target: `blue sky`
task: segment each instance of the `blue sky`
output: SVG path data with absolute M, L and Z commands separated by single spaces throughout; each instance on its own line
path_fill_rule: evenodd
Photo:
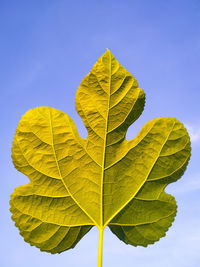
M 190 132 L 192 143 L 192 156 L 186 172 L 182 179 L 168 187 L 167 191 L 175 196 L 178 204 L 178 213 L 176 219 L 165 238 L 147 248 L 127 246 L 120 241 L 107 229 L 104 236 L 104 266 L 149 267 L 198 267 L 200 260 L 199 246 L 200 242 L 200 171 L 199 167 L 200 131 L 200 110 L 199 106 L 200 92 L 200 81 L 199 77 L 200 63 L 200 1 L 196 0 L 144 0 L 72 1 L 63 0 L 7 1 L 0 0 L 0 81 L 1 103 L 0 107 L 1 129 L 1 172 L 0 187 L 1 219 L 0 266 L 4 267 L 43 266 L 93 267 L 97 265 L 97 256 L 98 234 L 95 228 L 88 233 L 75 248 L 59 255 L 52 255 L 44 253 L 24 242 L 10 218 L 9 205 L 9 197 L 15 187 L 28 182 L 27 178 L 15 170 L 10 157 L 12 141 L 17 124 L 23 114 L 31 108 L 39 106 L 50 106 L 64 111 L 74 120 L 81 135 L 86 137 L 86 131 L 81 120 L 75 110 L 74 101 L 75 93 L 82 79 L 89 71 L 98 58 L 109 48 L 122 65 L 135 76 L 139 83 L 140 87 L 144 89 L 147 97 L 146 108 L 139 120 L 130 127 L 127 135 L 129 139 L 135 136 L 143 124 L 155 117 L 162 116 L 175 117 L 185 124 Z

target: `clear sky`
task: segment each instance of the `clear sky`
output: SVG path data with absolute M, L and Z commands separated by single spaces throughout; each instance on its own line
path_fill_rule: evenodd
M 178 205 L 178 213 L 175 221 L 165 237 L 147 248 L 127 246 L 120 241 L 107 229 L 104 236 L 104 266 L 115 267 L 200 267 L 200 171 L 200 110 L 199 106 L 200 88 L 200 0 L 194 0 L 106 0 L 73 0 L 46 0 L 22 1 L 0 0 L 0 96 L 1 154 L 1 171 L 0 188 L 1 218 L 0 267 L 53 267 L 57 266 L 76 267 L 92 267 L 97 266 L 97 256 L 98 234 L 95 228 L 90 231 L 73 250 L 67 251 L 59 255 L 44 253 L 24 242 L 10 217 L 9 206 L 9 197 L 14 188 L 28 181 L 26 177 L 14 169 L 11 159 L 11 149 L 12 141 L 17 124 L 23 114 L 31 108 L 39 106 L 50 106 L 64 111 L 74 120 L 81 135 L 85 137 L 86 131 L 81 120 L 75 110 L 74 101 L 75 93 L 83 77 L 88 73 L 95 62 L 108 48 L 125 68 L 135 76 L 141 88 L 145 90 L 147 98 L 145 110 L 140 118 L 129 130 L 127 135 L 129 139 L 135 136 L 143 124 L 152 119 L 159 116 L 166 116 L 175 117 L 187 126 L 191 136 L 192 144 L 192 156 L 186 172 L 182 179 L 168 187 L 167 191 L 175 195 Z

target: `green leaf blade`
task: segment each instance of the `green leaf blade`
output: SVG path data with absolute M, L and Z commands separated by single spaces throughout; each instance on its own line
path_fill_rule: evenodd
M 76 94 L 76 108 L 84 123 L 88 133 L 86 140 L 80 137 L 74 123 L 70 117 L 61 111 L 47 107 L 36 108 L 29 111 L 23 116 L 17 128 L 13 143 L 12 154 L 13 162 L 16 168 L 30 179 L 30 184 L 18 187 L 11 196 L 11 207 L 12 217 L 27 242 L 51 253 L 59 253 L 74 246 L 93 226 L 97 226 L 102 234 L 106 226 L 124 242 L 128 244 L 146 246 L 155 242 L 165 235 L 175 217 L 177 208 L 175 199 L 164 191 L 167 185 L 179 179 L 183 174 L 187 166 L 191 153 L 190 140 L 187 132 L 182 123 L 173 118 L 161 117 L 148 122 L 144 125 L 139 133 L 133 140 L 127 141 L 125 138 L 128 127 L 138 119 L 144 109 L 145 101 L 145 92 L 139 88 L 136 80 L 114 57 L 108 49 L 99 59 L 81 83 Z
M 105 219 L 106 223 L 110 221 L 110 217 L 114 217 L 121 209 L 127 205 L 142 188 L 147 180 L 161 179 L 167 179 L 165 186 L 169 183 L 174 181 L 181 177 L 189 160 L 190 152 L 190 144 L 188 135 L 182 124 L 175 119 L 169 118 L 158 118 L 146 124 L 136 138 L 117 147 L 114 153 L 114 147 L 112 153 L 120 155 L 118 149 L 121 151 L 126 151 L 126 153 L 121 154 L 121 158 L 119 158 L 113 162 L 107 167 L 105 177 L 105 183 L 108 187 L 104 187 L 105 193 L 105 197 L 110 204 L 106 206 L 107 213 L 105 213 Z M 163 162 L 162 158 L 167 149 L 169 150 L 169 143 L 177 131 L 181 131 L 182 136 L 178 140 L 176 146 Z M 173 175 L 177 173 L 178 177 Z M 162 165 L 167 162 L 165 166 Z M 161 172 L 161 178 L 159 175 Z M 172 180 L 170 182 L 170 176 Z
M 62 173 L 66 172 L 66 167 L 64 168 L 62 163 L 65 158 L 66 154 L 69 156 L 68 146 L 65 146 L 66 139 L 74 145 L 81 146 L 73 141 L 77 137 L 75 132 L 75 138 L 72 132 L 71 127 L 65 120 L 69 118 L 58 110 L 42 107 L 31 110 L 24 115 L 18 126 L 13 143 L 12 154 L 13 162 L 16 168 L 23 173 L 28 176 L 31 182 L 30 184 L 18 187 L 11 196 L 10 203 L 14 221 L 20 230 L 26 241 L 38 247 L 42 250 L 53 253 L 57 253 L 73 247 L 85 233 L 85 229 L 88 231 L 95 223 L 91 220 L 74 200 L 66 187 Z M 46 243 L 54 242 L 54 246 L 50 249 Z M 36 229 L 32 229 L 33 222 L 39 224 Z M 43 238 L 47 238 L 46 242 L 40 239 L 40 234 Z M 52 124 L 50 113 L 54 120 L 54 127 Z M 53 141 L 52 132 L 53 127 L 54 131 L 55 136 Z M 42 229 L 45 227 L 49 230 L 44 233 Z M 63 244 L 62 239 L 69 240 Z

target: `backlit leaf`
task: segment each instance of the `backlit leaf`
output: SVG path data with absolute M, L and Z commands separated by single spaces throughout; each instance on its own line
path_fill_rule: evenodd
M 13 162 L 16 168 L 30 179 L 30 183 L 16 188 L 10 199 L 12 217 L 25 240 L 45 251 L 53 253 L 59 253 L 75 246 L 79 240 L 95 225 L 101 230 L 108 226 L 114 234 L 127 244 L 146 246 L 160 239 L 166 232 L 172 223 L 176 214 L 176 200 L 164 191 L 165 187 L 170 183 L 174 182 L 182 176 L 186 168 L 190 155 L 190 142 L 188 134 L 182 123 L 173 118 L 161 117 L 147 122 L 133 140 L 127 141 L 125 138 L 128 127 L 140 116 L 144 108 L 145 100 L 145 95 L 143 90 L 139 88 L 136 79 L 127 71 L 123 68 L 109 51 L 101 56 L 88 75 L 83 79 L 76 95 L 76 108 L 84 123 L 88 133 L 87 139 L 81 138 L 71 118 L 61 111 L 48 107 L 42 107 L 31 109 L 23 116 L 18 125 L 13 143 L 12 154 Z

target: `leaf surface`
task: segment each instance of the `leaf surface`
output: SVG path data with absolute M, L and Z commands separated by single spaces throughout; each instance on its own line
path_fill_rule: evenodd
M 61 111 L 48 107 L 41 107 L 29 110 L 22 118 L 18 125 L 13 143 L 12 154 L 13 162 L 16 168 L 30 179 L 30 183 L 16 188 L 10 199 L 12 217 L 25 240 L 45 251 L 53 253 L 58 253 L 75 246 L 80 239 L 95 225 L 100 229 L 108 225 L 113 233 L 127 244 L 146 246 L 160 239 L 166 232 L 173 221 L 176 214 L 176 204 L 175 199 L 164 191 L 165 187 L 170 183 L 174 182 L 182 176 L 186 168 L 190 155 L 190 141 L 187 131 L 179 121 L 173 118 L 161 117 L 148 122 L 144 125 L 139 133 L 133 140 L 127 141 L 125 138 L 128 127 L 140 116 L 144 108 L 145 100 L 145 95 L 143 90 L 139 88 L 136 80 L 128 71 L 123 68 L 108 50 L 99 59 L 90 72 L 82 81 L 76 95 L 76 108 L 87 129 L 88 136 L 85 140 L 80 137 L 71 118 Z

